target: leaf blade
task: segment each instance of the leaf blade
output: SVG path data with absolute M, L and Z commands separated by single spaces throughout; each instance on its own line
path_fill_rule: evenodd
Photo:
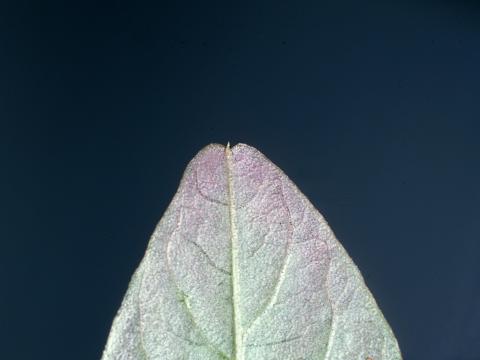
M 102 359 L 178 359 L 348 359 L 402 359 L 392 332 L 363 281 L 360 273 L 336 238 L 324 219 L 282 171 L 257 150 L 244 144 L 239 144 L 231 149 L 220 145 L 208 145 L 188 165 L 178 191 L 151 238 L 147 252 L 137 272 L 143 275 L 133 277 L 123 304 L 115 320 Z M 136 342 L 138 346 L 121 346 Z

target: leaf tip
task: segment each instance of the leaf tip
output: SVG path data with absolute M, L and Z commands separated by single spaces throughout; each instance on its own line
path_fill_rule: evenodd
M 231 149 L 230 142 L 228 141 L 226 146 L 225 147 L 225 153 L 227 157 L 230 156 L 231 156 Z

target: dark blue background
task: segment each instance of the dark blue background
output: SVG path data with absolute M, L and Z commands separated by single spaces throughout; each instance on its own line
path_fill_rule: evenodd
M 149 236 L 175 192 L 184 167 L 200 148 L 211 142 L 244 142 L 259 148 L 291 177 L 324 215 L 360 269 L 397 336 L 406 360 L 480 359 L 480 249 L 479 226 L 480 140 L 480 7 L 473 2 L 380 1 L 204 2 L 96 2 L 61 2 L 17 0 L 0 2 L 0 359 L 98 359 L 129 280 L 144 253 Z

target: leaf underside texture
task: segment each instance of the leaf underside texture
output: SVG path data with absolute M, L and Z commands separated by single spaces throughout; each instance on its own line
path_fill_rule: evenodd
M 242 144 L 232 147 L 212 144 L 200 151 L 188 165 L 176 194 L 152 235 L 144 258 L 133 276 L 124 299 L 112 326 L 102 360 L 275 360 L 320 360 L 348 359 L 395 360 L 402 358 L 395 338 L 359 272 L 321 215 L 283 172 L 255 148 Z

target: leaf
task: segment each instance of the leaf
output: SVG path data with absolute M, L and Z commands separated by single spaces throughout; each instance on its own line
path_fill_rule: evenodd
M 254 148 L 240 143 L 232 148 L 214 144 L 207 146 L 188 165 L 177 193 L 151 237 L 146 253 L 131 281 L 126 295 L 115 319 L 103 355 L 103 360 L 134 360 L 141 359 L 166 360 L 181 359 L 198 360 L 230 359 L 234 360 L 271 359 L 370 359 L 377 360 L 402 359 L 394 336 L 356 267 L 336 238 L 324 219 L 284 173 Z

